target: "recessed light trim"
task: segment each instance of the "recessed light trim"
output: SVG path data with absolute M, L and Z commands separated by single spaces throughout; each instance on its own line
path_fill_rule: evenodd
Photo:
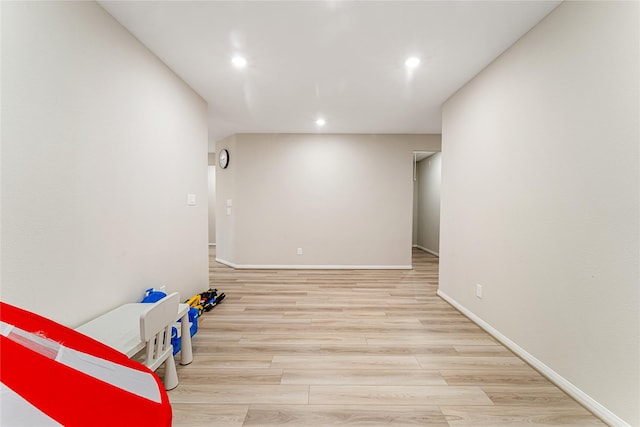
M 315 122 L 317 126 L 322 127 L 326 124 L 326 120 L 323 118 L 318 118 Z
M 415 57 L 409 57 L 405 62 L 405 66 L 408 68 L 412 69 L 417 67 L 420 63 L 420 58 L 413 56 Z
M 234 56 L 231 61 L 233 65 L 237 68 L 242 68 L 246 67 L 247 63 L 247 59 L 241 56 Z

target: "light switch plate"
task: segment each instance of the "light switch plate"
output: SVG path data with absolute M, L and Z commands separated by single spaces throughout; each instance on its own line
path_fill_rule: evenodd
M 481 284 L 476 284 L 476 294 L 477 298 L 481 299 L 483 297 L 483 293 L 482 286 Z
M 196 195 L 194 194 L 188 194 L 187 199 L 187 204 L 190 206 L 195 206 L 196 204 Z

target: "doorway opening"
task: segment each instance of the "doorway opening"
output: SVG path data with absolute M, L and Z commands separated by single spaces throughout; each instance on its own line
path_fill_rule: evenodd
M 441 152 L 414 151 L 413 173 L 414 181 L 412 246 L 439 257 L 440 223 L 440 198 L 441 176 Z

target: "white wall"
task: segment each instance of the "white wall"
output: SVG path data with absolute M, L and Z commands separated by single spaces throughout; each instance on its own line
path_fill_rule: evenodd
M 209 153 L 208 156 L 208 224 L 208 241 L 210 245 L 214 245 L 216 241 L 216 214 L 215 210 L 216 202 L 216 153 Z
M 218 166 L 216 169 L 216 181 L 215 185 L 216 197 L 216 259 L 235 261 L 236 233 L 235 207 L 236 169 L 237 158 L 236 151 L 236 135 L 232 135 L 216 143 L 216 153 L 220 153 L 221 149 L 226 149 L 230 152 L 229 159 L 229 165 L 225 170 Z M 231 203 L 231 207 L 226 205 Z
M 2 2 L 2 299 L 73 327 L 120 304 L 138 300 L 146 287 L 166 285 L 168 291 L 178 291 L 185 297 L 208 286 L 207 226 L 207 104 L 95 2 Z M 197 195 L 198 206 L 186 206 L 188 193 Z
M 417 246 L 418 232 L 418 215 L 419 217 L 418 208 L 418 204 L 420 195 L 419 192 L 419 181 L 414 177 L 413 194 L 413 213 L 412 236 L 412 244 L 414 247 Z
M 436 255 L 439 254 L 440 222 L 441 160 L 441 153 L 438 152 L 427 158 L 417 163 L 416 169 L 418 194 L 416 200 L 416 245 L 420 248 Z
M 443 105 L 442 213 L 440 259 L 440 292 L 524 350 L 574 393 L 612 423 L 623 421 L 640 426 L 639 217 L 639 162 L 640 118 L 638 2 L 565 2 Z M 483 284 L 484 298 L 475 297 L 475 284 Z
M 408 268 L 411 264 L 412 203 L 413 195 L 412 167 L 414 150 L 433 151 L 440 149 L 440 135 L 356 135 L 240 134 L 235 136 L 235 147 L 230 148 L 230 167 L 225 170 L 218 170 L 217 180 L 218 204 L 218 259 L 233 266 L 330 267 Z M 230 194 L 233 188 L 232 216 L 226 216 L 223 192 Z M 224 141 L 217 146 L 217 151 L 230 144 Z M 222 234 L 233 237 L 224 242 L 220 239 Z M 303 248 L 303 255 L 297 255 L 297 248 Z M 221 226 L 222 215 L 228 223 Z

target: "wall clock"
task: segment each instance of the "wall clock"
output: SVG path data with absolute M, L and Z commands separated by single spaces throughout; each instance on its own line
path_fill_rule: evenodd
M 229 161 L 229 153 L 227 149 L 224 149 L 220 152 L 219 157 L 219 163 L 220 167 L 224 169 L 228 167 Z

